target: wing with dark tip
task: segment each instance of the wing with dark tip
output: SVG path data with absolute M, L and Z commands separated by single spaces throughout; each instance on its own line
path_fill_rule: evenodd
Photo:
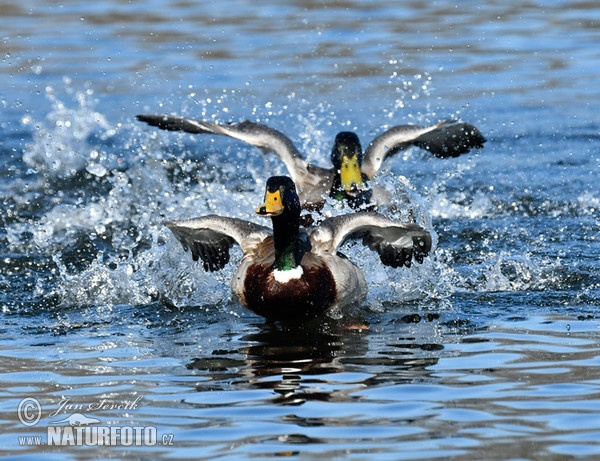
M 272 152 L 279 156 L 286 166 L 294 182 L 301 183 L 304 177 L 308 175 L 307 164 L 290 139 L 282 133 L 265 125 L 247 121 L 236 123 L 218 124 L 210 122 L 172 116 L 154 115 L 136 115 L 137 119 L 164 130 L 175 131 L 182 131 L 195 134 L 213 134 L 227 136 L 247 143 L 267 152 Z
M 180 117 L 161 115 L 136 115 L 137 120 L 144 122 L 151 126 L 157 127 L 163 130 L 170 131 L 181 131 L 194 134 L 209 134 L 214 132 L 204 127 L 201 122 L 191 119 Z
M 462 121 L 446 120 L 430 126 L 404 125 L 393 127 L 372 140 L 365 152 L 363 163 L 361 169 L 371 180 L 380 168 L 385 158 L 414 145 L 427 150 L 437 157 L 442 158 L 457 157 L 475 148 L 482 148 L 486 140 L 477 128 L 471 124 Z
M 164 223 L 181 243 L 185 251 L 190 250 L 194 261 L 201 259 L 205 270 L 210 271 L 216 271 L 221 269 L 229 262 L 230 256 L 229 250 L 234 244 L 238 244 L 244 253 L 251 250 L 255 246 L 271 234 L 269 228 L 240 219 L 211 215 L 203 217 L 176 221 L 168 221 Z
M 443 158 L 456 157 L 468 152 L 474 148 L 482 148 L 486 139 L 474 125 L 465 122 L 449 120 L 434 125 L 435 128 L 423 134 L 416 139 L 414 144 L 429 151 L 437 157 Z
M 312 232 L 311 237 L 314 252 L 334 254 L 344 242 L 350 239 L 362 239 L 363 243 L 372 250 L 378 253 L 383 264 L 392 267 L 410 267 L 413 259 L 421 264 L 431 250 L 432 244 L 431 234 L 417 224 L 411 223 L 400 223 L 390 219 L 378 213 L 368 212 L 360 212 L 326 219 L 319 227 Z

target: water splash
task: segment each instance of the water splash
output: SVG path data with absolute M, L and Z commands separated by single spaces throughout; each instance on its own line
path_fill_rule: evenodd
M 93 109 L 92 90 L 77 92 L 74 96 L 78 106 L 72 109 L 58 99 L 53 88 L 49 86 L 46 91 L 46 95 L 53 105 L 53 109 L 42 123 L 37 121 L 28 116 L 22 120 L 24 125 L 35 127 L 32 142 L 27 145 L 23 154 L 23 161 L 40 174 L 62 178 L 66 178 L 74 176 L 87 168 L 89 172 L 97 176 L 105 176 L 108 166 L 117 167 L 121 159 L 110 154 L 105 150 L 97 150 L 90 141 L 91 136 L 97 136 L 104 141 L 115 135 L 116 129 L 112 127 L 103 115 Z
M 217 147 L 209 138 L 160 132 L 135 123 L 113 126 L 94 107 L 93 92 L 75 92 L 73 108 L 48 92 L 54 108 L 43 123 L 25 119 L 26 126 L 38 126 L 22 158 L 35 171 L 23 194 L 12 199 L 16 204 L 6 228 L 6 240 L 11 252 L 34 254 L 52 262 L 43 267 L 55 284 L 38 284 L 37 290 L 59 298 L 61 307 L 80 305 L 146 304 L 158 301 L 170 306 L 231 306 L 230 279 L 242 254 L 236 249 L 231 264 L 219 273 L 206 273 L 183 250 L 161 222 L 166 219 L 178 219 L 214 213 L 259 221 L 251 211 L 262 198 L 265 170 L 283 174 L 285 167 L 249 147 L 225 142 Z M 411 149 L 398 164 L 378 179 L 378 184 L 393 197 L 394 205 L 381 208 L 383 212 L 402 221 L 415 221 L 433 232 L 435 250 L 423 265 L 415 264 L 410 270 L 385 268 L 373 252 L 358 244 L 348 244 L 341 250 L 363 270 L 370 286 L 367 307 L 378 312 L 390 304 L 417 303 L 425 304 L 447 299 L 458 290 L 485 292 L 543 289 L 560 273 L 560 265 L 532 254 L 515 257 L 504 244 L 497 248 L 503 229 L 488 230 L 480 223 L 473 224 L 484 231 L 468 235 L 464 227 L 457 247 L 448 241 L 443 226 L 440 230 L 445 242 L 440 248 L 433 219 L 457 222 L 502 215 L 493 188 L 467 178 L 477 162 L 461 161 L 436 175 L 424 194 L 398 171 L 411 173 Z M 333 122 L 355 129 L 350 120 L 336 119 L 331 107 L 323 104 L 293 115 L 286 106 L 272 105 L 252 111 L 287 121 L 300 140 L 299 146 L 317 164 L 327 164 L 330 126 Z M 227 93 L 217 101 L 195 98 L 196 109 L 222 103 L 221 115 L 226 113 Z M 590 209 L 597 206 L 597 198 L 591 194 L 578 197 Z M 346 211 L 330 200 L 324 211 L 333 215 Z M 480 248 L 478 253 L 459 246 Z

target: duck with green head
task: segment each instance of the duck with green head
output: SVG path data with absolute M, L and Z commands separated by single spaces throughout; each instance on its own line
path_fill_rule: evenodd
M 301 206 L 293 180 L 284 176 L 274 176 L 267 180 L 264 202 L 256 210 L 257 215 L 271 218 L 272 229 L 241 219 L 213 215 L 165 223 L 185 248 L 191 250 L 193 260 L 201 260 L 206 271 L 221 270 L 230 260 L 229 250 L 236 243 L 243 250 L 243 257 L 231 282 L 231 290 L 247 308 L 268 319 L 286 321 L 307 319 L 326 314 L 338 316 L 361 303 L 366 296 L 367 286 L 361 270 L 348 259 L 338 253 L 340 246 L 349 239 L 357 239 L 378 253 L 383 264 L 393 267 L 410 267 L 413 259 L 421 264 L 431 249 L 431 236 L 426 230 L 414 223 L 399 223 L 375 212 L 358 212 L 326 219 L 318 227 L 307 229 L 300 228 Z
M 363 162 L 363 151 L 358 136 L 353 132 L 341 132 L 336 135 L 331 154 L 331 160 L 335 173 L 332 185 L 329 191 L 329 196 L 340 201 L 345 201 L 352 209 L 375 209 L 372 197 L 372 190 L 369 186 L 369 179 L 366 174 L 361 171 L 361 167 Z
M 173 116 L 153 115 L 138 115 L 137 119 L 164 130 L 203 134 L 215 134 L 228 136 L 255 146 L 266 152 L 273 152 L 280 157 L 298 188 L 301 204 L 308 209 L 318 209 L 324 202 L 324 197 L 329 196 L 342 200 L 355 209 L 374 208 L 383 201 L 387 200 L 386 195 L 377 187 L 370 186 L 385 159 L 411 146 L 415 146 L 428 150 L 435 156 L 441 158 L 457 157 L 476 148 L 481 148 L 486 140 L 476 127 L 463 121 L 447 120 L 429 126 L 411 125 L 401 125 L 390 128 L 372 140 L 363 152 L 358 136 L 353 132 L 341 132 L 336 136 L 331 154 L 332 167 L 324 168 L 307 163 L 291 140 L 284 134 L 265 125 L 247 121 L 236 123 L 221 124 Z

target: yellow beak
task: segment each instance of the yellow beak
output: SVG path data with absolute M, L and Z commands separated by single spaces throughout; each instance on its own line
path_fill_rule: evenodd
M 363 188 L 362 174 L 361 173 L 357 155 L 355 154 L 350 157 L 343 155 L 341 164 L 340 175 L 341 185 L 347 193 L 355 192 Z
M 282 202 L 280 190 L 276 190 L 275 192 L 271 192 L 267 191 L 265 194 L 265 202 L 256 209 L 256 213 L 262 216 L 275 216 L 279 215 L 284 211 L 284 207 Z

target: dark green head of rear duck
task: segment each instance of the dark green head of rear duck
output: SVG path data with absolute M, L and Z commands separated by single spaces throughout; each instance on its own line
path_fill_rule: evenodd
M 361 167 L 363 159 L 363 151 L 358 136 L 353 132 L 340 132 L 336 136 L 331 154 L 331 160 L 335 171 L 335 175 L 332 188 L 330 192 L 330 196 L 338 200 L 346 200 L 349 205 L 353 208 L 358 208 L 371 202 L 371 192 L 366 183 L 368 178 L 361 171 Z

